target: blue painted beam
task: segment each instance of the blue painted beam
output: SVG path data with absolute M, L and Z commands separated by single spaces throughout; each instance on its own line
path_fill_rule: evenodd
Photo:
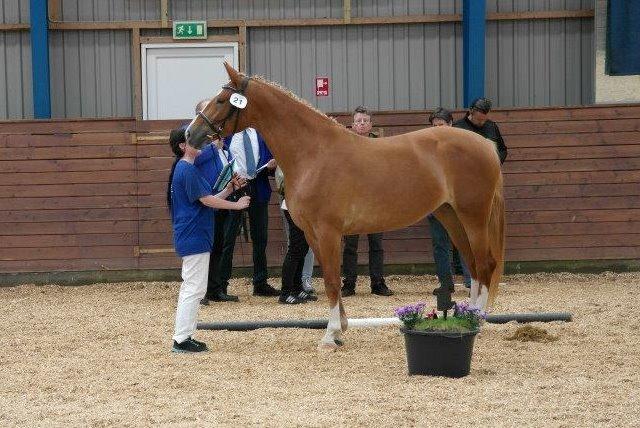
M 468 107 L 475 98 L 484 96 L 485 64 L 485 28 L 486 0 L 463 0 L 463 97 L 464 107 Z
M 37 119 L 51 118 L 50 83 L 49 52 L 48 23 L 48 0 L 30 0 L 31 41 L 32 61 L 32 76 L 34 117 Z

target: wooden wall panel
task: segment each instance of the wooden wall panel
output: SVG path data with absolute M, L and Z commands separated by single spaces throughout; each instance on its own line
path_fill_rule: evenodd
M 171 227 L 165 201 L 166 181 L 173 158 L 166 143 L 168 131 L 181 121 L 138 121 L 125 120 L 36 121 L 3 122 L 0 128 L 0 273 L 17 272 L 146 269 L 178 268 L 179 260 L 172 251 Z M 640 258 L 640 105 L 587 107 L 502 110 L 493 112 L 509 148 L 509 157 L 504 167 L 507 227 L 506 256 L 509 261 L 604 260 Z M 431 243 L 427 221 L 423 220 L 412 226 L 385 233 L 385 260 L 387 264 L 432 263 Z M 374 121 L 386 137 L 426 127 L 427 112 L 386 112 L 374 115 Z M 273 195 L 269 211 L 268 263 L 279 267 L 286 245 L 277 194 Z M 239 235 L 233 264 L 240 266 L 251 266 L 251 244 Z M 359 251 L 361 263 L 366 264 L 368 245 L 366 237 L 361 237 Z M 350 120 L 348 112 L 332 115 L 347 126 Z

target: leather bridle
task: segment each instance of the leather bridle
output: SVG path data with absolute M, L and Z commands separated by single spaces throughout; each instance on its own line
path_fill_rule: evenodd
M 227 115 L 219 122 L 215 123 L 207 117 L 203 111 L 198 111 L 197 114 L 206 124 L 211 130 L 214 136 L 221 139 L 225 137 L 223 135 L 224 131 L 224 127 L 227 121 L 235 114 L 235 121 L 233 131 L 231 135 L 235 134 L 237 132 L 237 128 L 240 112 L 241 109 L 231 104 L 229 99 L 227 101 L 231 106 L 231 107 Z M 249 83 L 250 77 L 243 77 L 240 88 L 236 88 L 230 85 L 225 85 L 221 88 L 243 95 Z

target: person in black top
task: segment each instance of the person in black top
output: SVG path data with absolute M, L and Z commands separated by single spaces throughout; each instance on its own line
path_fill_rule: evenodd
M 492 106 L 490 99 L 484 98 L 477 98 L 472 103 L 465 117 L 453 123 L 453 127 L 464 129 L 474 132 L 494 142 L 501 164 L 507 159 L 507 148 L 496 123 L 487 118 Z
M 499 158 L 501 164 L 504 163 L 507 157 L 507 148 L 496 123 L 487 118 L 492 106 L 491 101 L 483 96 L 474 100 L 464 118 L 454 122 L 452 126 L 474 132 L 494 142 Z M 453 257 L 453 264 L 455 273 L 463 274 L 458 251 L 454 246 Z

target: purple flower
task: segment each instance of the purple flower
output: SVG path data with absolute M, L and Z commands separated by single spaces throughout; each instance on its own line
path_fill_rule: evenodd
M 407 328 L 411 328 L 419 321 L 423 319 L 423 313 L 427 303 L 421 302 L 415 304 L 411 304 L 401 307 L 395 309 L 395 315 L 404 323 Z
M 407 329 L 412 329 L 420 322 L 424 320 L 429 320 L 438 318 L 436 310 L 432 309 L 429 313 L 424 314 L 427 304 L 423 302 L 406 305 L 395 309 L 394 313 L 403 323 Z M 453 317 L 468 320 L 469 324 L 475 328 L 479 327 L 482 320 L 486 320 L 487 313 L 467 302 L 460 302 L 455 304 L 454 309 Z
M 463 318 L 467 319 L 477 326 L 482 320 L 486 320 L 487 315 L 486 312 L 481 310 L 481 309 L 469 304 L 468 302 L 461 302 L 456 304 L 454 310 L 454 316 L 459 318 Z

